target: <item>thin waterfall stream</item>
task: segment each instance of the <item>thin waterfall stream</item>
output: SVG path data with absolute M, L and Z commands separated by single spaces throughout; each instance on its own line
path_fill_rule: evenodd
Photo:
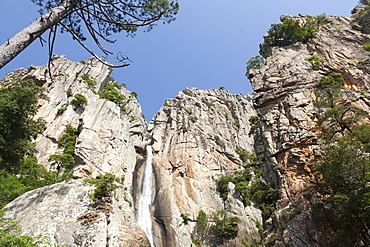
M 137 216 L 137 220 L 140 227 L 144 230 L 151 245 L 154 246 L 153 239 L 152 218 L 150 206 L 151 206 L 152 192 L 152 175 L 153 171 L 152 162 L 152 147 L 149 145 L 147 145 L 146 150 L 146 159 L 143 173 L 141 181 L 141 192 L 139 200 Z

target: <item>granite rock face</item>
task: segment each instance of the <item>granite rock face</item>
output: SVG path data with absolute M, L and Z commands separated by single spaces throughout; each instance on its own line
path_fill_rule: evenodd
M 230 193 L 228 199 L 224 202 L 217 191 L 217 186 L 214 179 L 224 175 L 233 176 L 235 171 L 243 170 L 243 162 L 234 150 L 238 148 L 254 153 L 253 146 L 253 135 L 250 134 L 251 128 L 249 121 L 250 117 L 256 114 L 252 104 L 251 97 L 247 95 L 233 95 L 224 90 L 201 90 L 194 88 L 188 88 L 178 93 L 175 98 L 166 100 L 165 104 L 153 118 L 149 125 L 152 138 L 155 194 L 153 200 L 153 213 L 155 221 L 154 228 L 155 239 L 158 246 L 191 246 L 191 240 L 195 238 L 195 220 L 200 210 L 204 211 L 209 214 L 221 209 L 226 209 L 233 216 L 239 217 L 243 222 L 239 224 L 240 230 L 237 239 L 244 239 L 250 242 L 255 238 L 260 238 L 254 221 L 261 221 L 261 212 L 256 208 L 244 206 L 238 195 Z M 190 220 L 188 225 L 182 223 L 181 214 L 189 214 Z M 234 246 L 241 246 L 241 242 L 235 239 Z M 217 246 L 214 242 L 212 246 Z
M 124 108 L 111 101 L 99 98 L 98 92 L 102 90 L 107 83 L 112 83 L 113 79 L 109 76 L 111 69 L 92 58 L 82 62 L 73 62 L 62 56 L 53 57 L 49 70 L 48 65 L 38 67 L 33 65 L 27 70 L 17 70 L 9 74 L 7 80 L 13 76 L 19 76 L 24 79 L 33 79 L 35 83 L 46 88 L 47 94 L 47 99 L 38 101 L 41 106 L 36 117 L 46 120 L 46 130 L 35 140 L 38 162 L 48 169 L 55 169 L 49 159 L 50 155 L 63 153 L 64 147 L 59 144 L 58 140 L 65 132 L 67 124 L 79 129 L 74 154 L 76 163 L 72 170 L 74 180 L 67 183 L 62 183 L 34 190 L 23 195 L 7 206 L 7 216 L 21 219 L 20 224 L 26 233 L 47 233 L 53 244 L 75 246 L 148 246 L 145 235 L 136 222 L 131 191 L 136 161 L 136 150 L 146 149 L 144 139 L 146 132 L 147 124 L 141 112 L 141 108 L 134 95 L 124 88 L 120 88 L 120 92 L 125 98 Z M 117 192 L 115 199 L 109 203 L 109 214 L 104 214 L 92 206 L 93 202 L 89 196 L 92 192 L 92 186 L 81 183 L 82 179 L 95 177 L 106 173 L 112 173 L 123 182 Z M 76 94 L 81 94 L 88 100 L 85 107 L 76 107 L 71 102 Z M 92 214 L 93 220 L 85 224 L 76 220 L 86 214 Z
M 83 182 L 79 179 L 48 186 L 27 192 L 7 205 L 7 217 L 18 219 L 24 233 L 47 236 L 51 244 L 56 245 L 100 247 L 105 246 L 113 247 L 122 246 L 150 246 L 143 231 L 138 226 L 135 219 L 133 209 L 124 198 L 131 197 L 129 193 L 122 188 L 117 189 L 109 204 L 106 203 L 103 207 L 97 207 L 89 197 L 93 190 L 93 186 Z
M 226 209 L 230 216 L 236 216 L 241 219 L 240 230 L 234 245 L 241 246 L 241 239 L 251 242 L 260 238 L 255 222 L 262 222 L 261 211 L 253 206 L 244 206 L 240 197 L 234 190 L 234 184 L 229 184 L 230 193 L 226 201 L 222 201 L 214 179 L 224 175 L 233 176 L 235 171 L 241 171 L 245 165 L 234 149 L 241 149 L 254 154 L 253 136 L 249 119 L 257 114 L 252 106 L 251 95 L 233 95 L 224 90 L 199 90 L 195 88 L 188 88 L 177 94 L 175 99 L 169 99 L 147 126 L 136 98 L 124 88 L 119 91 L 126 98 L 124 108 L 111 101 L 100 99 L 98 94 L 107 83 L 112 83 L 109 68 L 92 59 L 78 63 L 70 61 L 61 56 L 53 58 L 50 73 L 47 65 L 39 67 L 32 66 L 27 70 L 18 70 L 10 74 L 9 78 L 16 75 L 26 79 L 33 79 L 37 84 L 46 88 L 48 98 L 40 101 L 41 107 L 36 117 L 45 118 L 48 128 L 35 140 L 38 162 L 49 169 L 55 169 L 49 159 L 51 154 L 62 154 L 64 148 L 57 141 L 65 132 L 66 126 L 70 124 L 78 130 L 74 156 L 76 163 L 71 181 L 37 189 L 21 196 L 7 206 L 7 217 L 18 218 L 26 234 L 47 234 L 53 244 L 76 246 L 145 246 L 149 243 L 135 220 L 135 214 L 140 196 L 140 184 L 145 157 L 144 152 L 147 144 L 151 144 L 153 148 L 154 177 L 153 182 L 153 229 L 156 246 L 190 246 L 195 235 L 195 219 L 201 209 L 209 215 L 221 209 Z M 85 178 L 92 178 L 109 172 L 120 178 L 126 178 L 114 196 L 106 200 L 102 208 L 89 198 L 94 187 L 82 182 Z M 85 107 L 77 107 L 71 102 L 76 94 L 81 94 L 88 100 Z M 182 214 L 189 214 L 190 220 L 188 225 L 183 224 Z M 210 237 L 207 246 L 222 245 Z M 36 220 L 41 218 L 37 228 L 33 227 Z M 93 85 L 88 79 L 93 79 Z
M 248 95 L 233 95 L 223 89 L 207 90 L 187 88 L 172 99 L 168 99 L 147 126 L 139 104 L 133 94 L 122 88 L 120 92 L 125 98 L 124 106 L 99 98 L 99 94 L 106 84 L 114 81 L 110 76 L 110 69 L 92 58 L 77 64 L 62 57 L 54 57 L 51 66 L 32 66 L 27 70 L 17 70 L 9 74 L 6 80 L 13 76 L 32 79 L 39 85 L 47 88 L 48 100 L 40 100 L 41 107 L 37 116 L 46 119 L 47 129 L 35 141 L 38 161 L 48 169 L 54 169 L 49 159 L 50 155 L 63 153 L 63 147 L 57 143 L 69 124 L 78 129 L 75 153 L 76 164 L 73 170 L 73 180 L 37 189 L 26 193 L 7 205 L 7 216 L 19 219 L 25 233 L 46 234 L 53 244 L 76 246 L 148 246 L 149 242 L 135 220 L 135 212 L 138 206 L 145 156 L 144 152 L 148 144 L 152 146 L 154 175 L 152 183 L 153 193 L 151 206 L 155 247 L 192 246 L 192 240 L 197 240 L 196 218 L 201 209 L 209 215 L 221 209 L 226 209 L 229 215 L 240 217 L 238 238 L 221 244 L 211 237 L 203 236 L 203 246 L 243 246 L 241 241 L 245 240 L 250 244 L 261 237 L 255 222 L 263 223 L 261 211 L 253 206 L 244 206 L 234 184 L 230 183 L 228 198 L 224 201 L 217 189 L 215 179 L 225 176 L 233 176 L 235 171 L 241 171 L 246 164 L 235 150 L 239 149 L 257 154 L 262 168 L 263 180 L 278 191 L 279 197 L 275 212 L 264 223 L 265 231 L 263 235 L 264 246 L 326 246 L 326 233 L 318 230 L 311 213 L 311 203 L 304 195 L 304 190 L 318 181 L 313 167 L 321 158 L 321 143 L 315 128 L 319 111 L 314 105 L 316 85 L 320 78 L 333 72 L 342 74 L 345 85 L 345 101 L 370 113 L 370 98 L 365 94 L 370 88 L 370 52 L 364 50 L 363 45 L 370 42 L 368 35 L 369 12 L 366 7 L 357 7 L 353 17 L 326 16 L 329 22 L 320 25 L 317 35 L 306 43 L 297 43 L 283 47 L 273 47 L 263 42 L 260 53 L 266 57 L 259 68 L 249 70 L 248 76 L 256 93 Z M 108 172 L 125 179 L 116 192 L 99 202 L 89 199 L 94 186 L 81 182 L 86 178 L 95 177 Z M 85 107 L 74 107 L 71 102 L 76 94 L 82 94 L 89 101 Z M 303 15 L 293 16 L 283 15 L 280 20 L 293 19 L 303 22 L 312 17 Z M 306 59 L 313 56 L 322 59 L 319 68 L 315 67 Z M 182 215 L 188 215 L 189 223 L 185 224 Z M 86 75 L 95 82 L 88 81 Z
M 330 23 L 321 25 L 315 38 L 309 40 L 306 44 L 298 43 L 284 47 L 272 47 L 265 43 L 261 44 L 261 53 L 266 57 L 260 68 L 251 70 L 249 75 L 253 88 L 257 93 L 254 99 L 255 108 L 258 114 L 261 127 L 256 135 L 255 148 L 259 158 L 264 164 L 265 179 L 279 190 L 280 199 L 277 205 L 277 211 L 266 223 L 268 230 L 265 235 L 274 230 L 273 236 L 274 240 L 270 246 L 285 246 L 289 243 L 293 246 L 320 246 L 325 243 L 325 234 L 315 230 L 315 225 L 312 221 L 310 211 L 310 202 L 303 196 L 305 188 L 314 184 L 317 179 L 313 171 L 313 164 L 320 159 L 320 143 L 315 128 L 318 115 L 318 111 L 314 104 L 315 100 L 315 87 L 320 78 L 333 72 L 341 73 L 345 80 L 346 100 L 351 103 L 369 112 L 369 101 L 363 92 L 369 90 L 369 72 L 366 66 L 370 57 L 370 53 L 363 49 L 363 45 L 370 42 L 368 35 L 352 28 L 353 17 L 326 16 Z M 322 59 L 322 63 L 318 69 L 314 69 L 311 63 L 305 59 L 312 56 Z M 290 16 L 284 15 L 280 20 L 293 19 L 304 23 L 309 16 Z M 285 217 L 297 209 L 302 212 L 292 219 Z
M 38 84 L 44 86 L 47 90 L 48 99 L 40 101 L 41 107 L 36 117 L 41 117 L 47 121 L 47 129 L 36 139 L 37 156 L 39 163 L 49 168 L 52 162 L 48 161 L 51 154 L 59 154 L 63 152 L 63 147 L 58 144 L 58 140 L 65 132 L 68 123 L 79 130 L 76 146 L 75 153 L 76 164 L 72 172 L 75 178 L 95 177 L 108 172 L 113 173 L 118 177 L 128 176 L 126 180 L 131 181 L 130 177 L 136 164 L 136 155 L 135 148 L 142 148 L 144 136 L 146 132 L 146 122 L 141 112 L 141 108 L 135 97 L 123 87 L 120 92 L 126 99 L 124 112 L 116 103 L 99 98 L 97 92 L 102 90 L 107 83 L 114 82 L 110 75 L 111 69 L 92 58 L 82 62 L 72 62 L 62 56 L 53 58 L 50 73 L 47 65 L 38 67 L 31 66 L 22 78 L 27 79 L 31 78 Z M 86 107 L 76 108 L 71 102 L 76 94 L 82 94 L 88 101 Z M 86 77 L 95 81 L 89 86 Z

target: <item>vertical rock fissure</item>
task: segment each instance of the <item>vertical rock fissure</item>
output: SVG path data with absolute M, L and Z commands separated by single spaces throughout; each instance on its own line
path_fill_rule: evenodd
M 152 162 L 152 147 L 149 145 L 147 145 L 146 150 L 146 159 L 143 173 L 141 181 L 141 192 L 139 200 L 137 215 L 137 219 L 139 226 L 143 229 L 146 234 L 151 246 L 155 246 L 153 242 L 152 214 L 151 213 L 152 189 L 152 175 L 153 171 Z

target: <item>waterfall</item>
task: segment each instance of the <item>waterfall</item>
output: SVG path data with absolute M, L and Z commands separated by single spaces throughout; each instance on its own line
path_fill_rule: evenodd
M 146 152 L 146 158 L 145 165 L 141 181 L 141 194 L 139 200 L 137 216 L 137 220 L 139 225 L 145 232 L 150 242 L 151 246 L 154 246 L 153 240 L 152 221 L 151 211 L 150 209 L 152 193 L 152 175 L 153 171 L 152 162 L 152 147 L 149 145 L 147 145 Z

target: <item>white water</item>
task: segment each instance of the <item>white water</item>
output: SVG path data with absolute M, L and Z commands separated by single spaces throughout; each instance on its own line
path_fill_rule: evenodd
M 137 216 L 137 220 L 139 225 L 145 232 L 150 242 L 151 246 L 154 246 L 153 240 L 152 221 L 151 211 L 150 209 L 152 193 L 152 175 L 153 171 L 152 162 L 152 147 L 148 145 L 146 149 L 146 160 L 142 178 L 141 181 L 142 191 L 139 200 Z

